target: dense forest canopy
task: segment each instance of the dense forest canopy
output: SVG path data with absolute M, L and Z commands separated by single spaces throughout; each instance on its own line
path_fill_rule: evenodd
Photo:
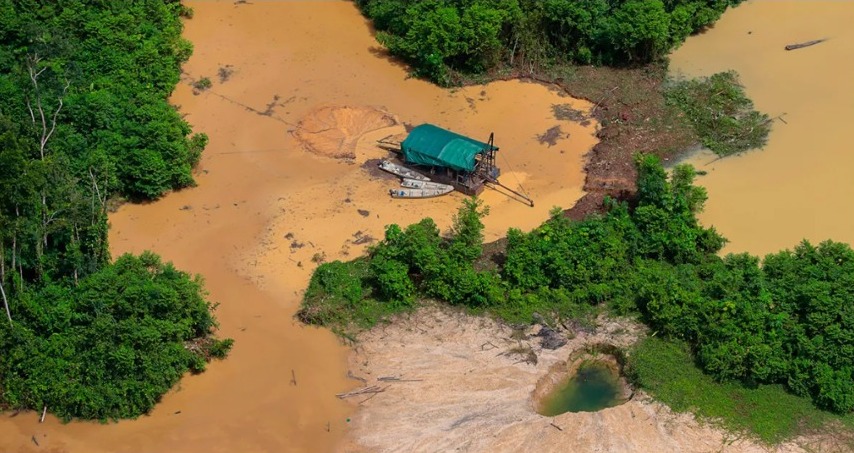
M 62 418 L 112 419 L 134 417 L 147 412 L 187 371 L 204 371 L 208 358 L 225 356 L 231 344 L 231 340 L 217 341 L 207 337 L 214 325 L 210 304 L 204 300 L 201 281 L 177 270 L 149 252 L 138 257 L 123 255 L 114 263 L 81 280 L 77 286 L 50 284 L 22 293 L 14 301 L 14 324 L 0 328 L 0 348 L 3 352 L 0 367 L 1 403 L 12 407 L 39 408 L 45 406 Z
M 155 256 L 123 257 L 111 264 L 107 242 L 107 202 L 113 199 L 153 200 L 167 191 L 193 185 L 192 171 L 208 138 L 191 134 L 191 128 L 167 100 L 180 78 L 180 64 L 190 56 L 192 46 L 181 38 L 180 15 L 188 12 L 178 1 L 4 0 L 0 2 L 0 269 L 0 289 L 6 321 L 0 324 L 0 407 L 48 408 L 63 417 L 109 418 L 130 417 L 145 412 L 187 369 L 202 370 L 205 358 L 223 355 L 230 343 L 206 339 L 215 325 L 199 281 L 162 263 Z
M 349 263 L 327 263 L 317 269 L 306 292 L 302 319 L 343 329 L 349 321 L 367 326 L 382 315 L 414 306 L 419 298 L 433 298 L 478 310 L 486 310 L 512 322 L 531 322 L 534 312 L 552 319 L 577 319 L 604 306 L 616 313 L 635 313 L 660 334 L 689 342 L 700 366 L 717 379 L 751 384 L 782 383 L 795 394 L 811 397 L 817 406 L 842 413 L 854 411 L 854 252 L 849 245 L 828 241 L 815 246 L 805 241 L 792 250 L 769 255 L 763 260 L 747 254 L 717 255 L 726 241 L 714 229 L 701 226 L 696 217 L 706 199 L 705 190 L 694 185 L 695 171 L 689 166 L 676 166 L 669 176 L 656 157 L 648 156 L 637 159 L 638 176 L 636 197 L 629 203 L 608 202 L 608 213 L 575 222 L 555 210 L 552 218 L 529 234 L 512 228 L 508 233 L 506 251 L 498 269 L 484 270 L 475 266 L 481 250 L 483 213 L 478 202 L 468 200 L 458 213 L 451 236 L 444 239 L 431 219 L 404 228 L 388 226 L 385 239 L 371 250 L 368 256 Z
M 444 84 L 450 84 L 452 72 L 479 73 L 505 63 L 532 71 L 555 62 L 570 62 L 584 64 L 628 65 L 648 63 L 664 56 L 688 36 L 714 23 L 727 7 L 738 4 L 742 0 L 355 0 L 378 31 L 377 38 L 394 54 L 404 58 L 412 64 L 414 73 Z

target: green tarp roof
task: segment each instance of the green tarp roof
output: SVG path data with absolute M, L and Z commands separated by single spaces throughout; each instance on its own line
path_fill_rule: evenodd
M 466 137 L 430 124 L 423 124 L 414 128 L 400 145 L 406 162 L 411 164 L 420 165 L 448 167 L 460 171 L 473 171 L 475 167 L 475 156 L 489 149 L 489 145 L 485 143 Z M 494 151 L 499 148 L 493 147 Z

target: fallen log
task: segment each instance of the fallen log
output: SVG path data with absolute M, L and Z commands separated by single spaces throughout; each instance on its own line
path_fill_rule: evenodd
M 823 39 L 813 40 L 801 43 L 791 44 L 785 46 L 785 50 L 789 51 L 798 49 L 815 45 L 823 42 L 828 39 L 824 38 Z
M 403 379 L 402 377 L 394 376 L 388 376 L 386 377 L 380 377 L 377 379 L 378 381 L 389 382 L 389 381 L 394 382 L 420 382 L 424 380 L 420 379 Z
M 354 396 L 373 393 L 374 394 L 383 392 L 387 389 L 385 387 L 373 386 L 369 386 L 352 391 L 343 393 L 335 394 L 339 399 L 343 399 Z

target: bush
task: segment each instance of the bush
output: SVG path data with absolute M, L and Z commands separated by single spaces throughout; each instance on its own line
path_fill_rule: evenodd
M 735 72 L 730 71 L 713 75 L 709 78 L 685 80 L 676 82 L 664 93 L 668 102 L 678 107 L 684 112 L 699 136 L 703 145 L 720 156 L 725 156 L 740 153 L 753 148 L 761 148 L 766 143 L 772 122 L 767 115 L 754 110 L 753 104 L 745 94 Z
M 375 277 L 378 296 L 391 303 L 405 305 L 410 305 L 414 302 L 415 294 L 415 287 L 408 273 L 410 267 L 401 261 L 378 258 L 371 260 L 371 269 Z
M 193 86 L 196 90 L 200 91 L 204 91 L 212 87 L 212 83 L 209 77 L 203 77 L 193 82 Z

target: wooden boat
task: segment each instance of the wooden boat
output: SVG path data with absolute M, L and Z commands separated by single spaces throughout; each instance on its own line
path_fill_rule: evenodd
M 406 188 L 429 189 L 438 189 L 443 190 L 449 187 L 453 190 L 453 186 L 436 182 L 419 180 L 407 178 L 404 178 L 402 182 L 401 181 L 401 186 Z
M 394 198 L 431 198 L 446 195 L 454 190 L 452 186 L 446 185 L 444 188 L 408 188 L 390 189 L 389 194 Z
M 379 165 L 379 168 L 383 170 L 396 175 L 402 178 L 415 180 L 430 181 L 430 178 L 405 167 L 393 163 L 387 160 L 382 160 Z

